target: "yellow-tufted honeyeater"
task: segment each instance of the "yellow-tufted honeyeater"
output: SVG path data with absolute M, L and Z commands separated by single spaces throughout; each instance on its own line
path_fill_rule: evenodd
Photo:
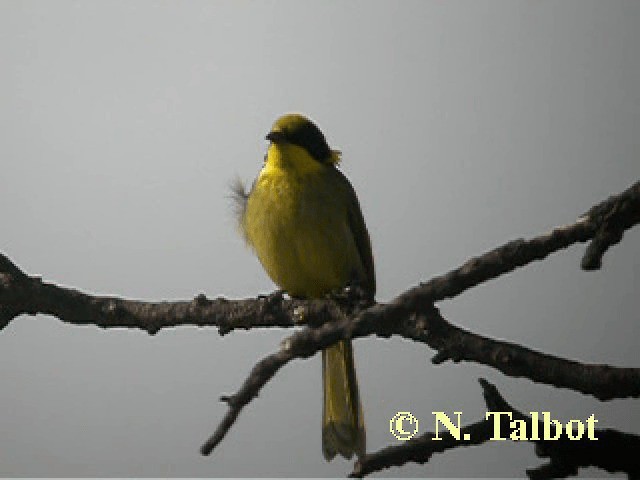
M 248 195 L 241 187 L 235 189 L 234 196 L 237 203 L 240 229 L 268 274 L 275 283 L 294 297 L 318 297 L 356 281 L 372 298 L 375 293 L 375 272 L 370 240 L 355 192 L 347 178 L 337 168 L 341 153 L 330 149 L 323 134 L 313 122 L 299 114 L 286 114 L 275 122 L 266 137 L 270 142 L 263 166 Z M 341 341 L 322 352 L 323 386 L 324 394 L 322 432 L 322 445 L 324 457 L 330 461 L 337 453 L 349 459 L 354 454 L 362 456 L 366 447 L 364 419 L 360 402 L 351 341 Z

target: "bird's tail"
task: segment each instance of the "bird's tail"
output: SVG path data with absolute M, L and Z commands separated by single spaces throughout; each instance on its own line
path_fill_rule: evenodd
M 327 461 L 332 460 L 337 453 L 348 459 L 355 453 L 359 457 L 364 454 L 366 447 L 366 438 L 363 414 L 359 396 L 351 341 L 341 341 L 322 352 L 323 386 L 324 397 L 323 409 L 322 450 Z

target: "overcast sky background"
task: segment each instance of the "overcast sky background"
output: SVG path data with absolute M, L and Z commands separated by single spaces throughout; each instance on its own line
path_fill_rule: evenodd
M 640 177 L 640 1 L 457 1 L 349 2 L 135 1 L 90 2 L 0 1 L 0 249 L 29 274 L 89 292 L 152 300 L 190 299 L 198 293 L 244 299 L 275 288 L 234 229 L 227 187 L 236 174 L 250 182 L 259 170 L 266 147 L 264 137 L 275 118 L 288 111 L 305 112 L 319 124 L 331 146 L 344 152 L 342 167 L 357 191 L 374 246 L 380 302 L 509 240 L 540 234 L 555 226 L 570 223 L 593 204 L 628 187 Z M 236 390 L 256 361 L 276 349 L 286 330 L 240 332 L 221 338 L 214 329 L 176 328 L 152 336 L 136 331 L 75 327 L 43 315 L 15 319 L 0 336 L 0 476 L 345 476 L 353 463 L 339 459 L 327 464 L 321 455 L 321 371 L 318 357 L 288 365 L 264 388 L 211 457 L 201 457 L 198 450 L 227 410 L 217 397 Z M 574 247 L 440 304 L 444 316 L 467 329 L 581 361 L 638 367 L 640 229 L 634 229 L 604 257 L 603 270 L 587 273 L 578 269 L 584 246 Z M 599 402 L 590 397 L 511 378 L 474 364 L 431 366 L 431 349 L 401 339 L 369 339 L 355 341 L 357 367 L 371 452 L 396 441 L 388 431 L 390 416 L 407 409 L 420 419 L 422 432 L 431 426 L 432 410 L 463 411 L 463 423 L 478 421 L 485 412 L 478 376 L 494 381 L 509 402 L 524 411 L 547 410 L 563 421 L 595 414 L 600 426 L 640 432 L 638 401 Z M 539 463 L 530 444 L 509 441 L 435 455 L 431 462 L 382 472 L 386 476 L 520 476 Z

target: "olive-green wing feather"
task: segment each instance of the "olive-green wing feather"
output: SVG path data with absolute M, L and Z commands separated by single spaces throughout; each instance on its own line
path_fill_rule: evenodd
M 362 286 L 373 297 L 376 291 L 376 284 L 374 262 L 370 239 L 355 191 L 346 177 L 336 168 L 331 169 L 336 173 L 336 181 L 340 183 L 344 190 L 347 201 L 347 216 L 348 224 L 353 235 L 363 268 L 365 275 Z

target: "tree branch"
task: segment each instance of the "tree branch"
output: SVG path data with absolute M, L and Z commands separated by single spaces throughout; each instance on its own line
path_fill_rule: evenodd
M 262 298 L 230 301 L 223 298 L 211 300 L 200 294 L 191 301 L 165 302 L 147 302 L 124 299 L 112 296 L 96 296 L 42 281 L 39 277 L 26 275 L 4 255 L 0 253 L 0 329 L 18 315 L 42 313 L 52 315 L 65 322 L 80 325 L 93 324 L 103 328 L 123 327 L 143 329 L 152 335 L 161 329 L 183 325 L 216 326 L 223 335 L 236 328 L 271 327 L 292 327 L 296 322 L 295 310 L 300 306 L 308 305 L 310 301 L 292 300 L 285 301 L 282 296 L 272 295 Z M 599 268 L 600 260 L 606 249 L 621 239 L 622 232 L 640 222 L 640 181 L 620 194 L 613 196 L 592 208 L 574 224 L 556 228 L 550 232 L 529 240 L 518 239 L 470 260 L 458 268 L 411 289 L 396 298 L 395 303 L 404 303 L 410 311 L 415 304 L 428 304 L 456 296 L 468 289 L 574 244 L 593 239 L 583 259 L 583 268 Z M 313 312 L 322 313 L 319 318 L 306 318 L 318 324 L 335 318 L 326 318 L 327 309 L 313 308 Z
M 294 358 L 306 358 L 342 339 L 356 338 L 373 334 L 384 337 L 395 334 L 424 343 L 438 351 L 432 362 L 467 360 L 491 366 L 510 376 L 524 376 L 534 381 L 591 394 L 601 400 L 640 396 L 640 370 L 599 365 L 586 365 L 537 352 L 517 345 L 480 336 L 454 326 L 441 317 L 433 303 L 448 298 L 576 243 L 592 240 L 582 261 L 584 269 L 599 268 L 603 253 L 622 238 L 623 232 L 640 222 L 640 181 L 621 194 L 613 196 L 592 208 L 574 223 L 528 240 L 517 239 L 471 260 L 448 273 L 412 288 L 387 304 L 376 304 L 367 308 L 357 296 L 335 297 L 311 300 L 285 299 L 281 293 L 255 299 L 232 301 L 221 298 L 210 300 L 201 294 L 189 302 L 145 302 L 112 297 L 96 296 L 44 282 L 39 278 L 26 275 L 5 256 L 0 254 L 0 329 L 20 314 L 46 313 L 72 324 L 94 324 L 103 328 L 121 327 L 140 328 L 154 335 L 159 329 L 183 325 L 216 326 L 222 335 L 236 328 L 271 327 L 291 327 L 303 319 L 310 326 L 287 338 L 280 350 L 258 362 L 237 394 L 222 399 L 231 407 L 216 432 L 202 448 L 203 453 L 208 454 L 224 436 L 241 410 L 279 369 Z
M 576 474 L 578 468 L 592 466 L 604 469 L 609 472 L 623 472 L 634 478 L 640 475 L 640 461 L 637 453 L 640 448 L 640 437 L 608 429 L 595 429 L 596 440 L 589 440 L 586 434 L 579 440 L 571 440 L 563 435 L 557 440 L 527 440 L 536 444 L 536 454 L 540 457 L 550 457 L 550 463 L 526 472 L 531 479 L 561 478 Z M 374 453 L 368 454 L 356 461 L 350 477 L 361 477 L 388 468 L 412 462 L 423 464 L 429 461 L 434 454 L 457 448 L 480 445 L 491 440 L 495 432 L 493 418 L 479 421 L 460 429 L 460 438 L 464 439 L 468 433 L 470 440 L 457 440 L 449 432 L 440 434 L 441 440 L 434 440 L 435 433 L 429 432 L 398 445 L 389 446 Z M 511 430 L 510 420 L 524 420 L 527 426 L 525 431 L 532 432 L 532 419 L 509 405 L 500 394 L 495 386 L 483 379 L 479 379 L 488 411 L 495 412 L 511 412 L 512 417 L 500 416 L 501 436 L 505 439 Z M 544 432 L 543 422 L 538 422 L 538 432 Z
M 555 228 L 550 232 L 528 240 L 517 239 L 477 257 L 470 259 L 458 268 L 411 289 L 397 298 L 410 305 L 417 302 L 433 303 L 456 296 L 468 289 L 509 272 L 537 260 L 542 260 L 550 254 L 576 243 L 582 243 L 593 239 L 582 260 L 581 268 L 590 270 L 599 269 L 602 257 L 608 248 L 618 242 L 622 237 L 622 233 L 640 222 L 640 181 L 636 183 L 623 192 L 613 196 L 593 207 L 573 224 Z
M 342 339 L 351 339 L 374 334 L 385 338 L 393 334 L 424 343 L 438 351 L 432 361 L 437 364 L 449 359 L 457 362 L 463 360 L 477 362 L 497 369 L 508 376 L 528 378 L 533 381 L 590 394 L 601 400 L 630 397 L 640 397 L 640 369 L 585 364 L 542 353 L 511 343 L 492 339 L 472 333 L 453 325 L 443 318 L 433 305 L 419 306 L 413 311 L 407 310 L 405 306 L 395 302 L 385 305 L 379 304 L 365 310 L 351 319 L 347 318 L 326 324 L 319 328 L 306 328 L 291 335 L 283 341 L 279 350 L 258 362 L 236 394 L 222 398 L 230 407 L 214 433 L 201 448 L 202 454 L 207 455 L 219 444 L 233 424 L 242 409 L 257 396 L 262 387 L 284 366 L 293 359 L 309 357 Z
M 285 300 L 280 292 L 260 298 L 230 301 L 221 297 L 214 300 L 207 299 L 202 293 L 190 301 L 162 302 L 149 302 L 125 299 L 112 296 L 97 296 L 42 281 L 39 277 L 26 275 L 4 255 L 0 253 L 0 329 L 5 327 L 12 319 L 21 314 L 35 315 L 39 313 L 52 315 L 67 323 L 78 325 L 92 324 L 102 328 L 114 328 L 121 327 L 142 329 L 150 334 L 156 334 L 160 329 L 184 325 L 217 327 L 222 335 L 239 328 L 246 329 L 257 327 L 290 327 L 294 325 L 294 310 L 307 302 L 302 300 Z
M 121 327 L 140 328 L 154 335 L 159 329 L 181 325 L 218 326 L 223 334 L 236 328 L 269 327 L 290 327 L 296 322 L 293 313 L 297 307 L 307 303 L 299 300 L 283 301 L 282 296 L 269 296 L 264 298 L 231 301 L 221 298 L 210 300 L 201 294 L 191 301 L 167 302 L 147 302 L 123 299 L 111 296 L 95 296 L 41 281 L 39 277 L 26 275 L 4 255 L 0 254 L 0 328 L 19 315 L 42 313 L 53 315 L 66 322 L 76 324 L 94 324 L 103 328 Z M 409 290 L 395 299 L 397 303 L 403 303 L 410 308 L 417 303 L 432 303 L 458 295 L 467 289 L 511 271 L 575 243 L 593 239 L 582 261 L 583 268 L 599 268 L 600 259 L 606 250 L 621 239 L 623 231 L 640 222 L 640 181 L 623 192 L 593 207 L 574 224 L 557 228 L 548 233 L 529 240 L 518 239 L 468 261 L 460 267 Z M 330 320 L 315 317 L 314 321 Z

